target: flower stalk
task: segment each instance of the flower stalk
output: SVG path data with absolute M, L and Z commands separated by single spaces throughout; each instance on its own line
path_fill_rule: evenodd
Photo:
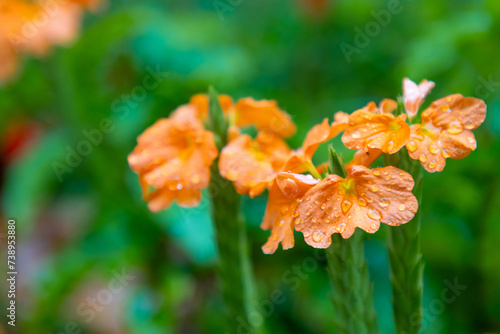
M 217 270 L 221 292 L 226 305 L 227 316 L 226 323 L 228 333 L 235 333 L 240 323 L 248 323 L 248 316 L 252 311 L 256 294 L 254 279 L 252 271 L 246 232 L 246 228 L 241 210 L 240 197 L 236 192 L 231 182 L 221 176 L 218 167 L 218 159 L 211 165 L 211 178 L 209 190 L 212 201 L 212 212 L 219 255 L 219 261 L 217 265 Z M 213 88 L 209 88 L 210 104 L 208 126 L 213 133 L 219 150 L 227 143 L 227 124 L 217 98 L 218 95 Z M 255 328 L 255 333 L 262 333 L 262 327 Z
M 363 235 L 360 231 L 356 231 L 349 239 L 343 239 L 341 235 L 336 232 L 332 237 L 332 245 L 326 249 L 326 253 L 328 265 L 327 269 L 332 287 L 331 299 L 334 307 L 334 322 L 337 333 L 357 333 L 362 334 L 367 333 L 380 333 L 377 317 L 373 302 L 373 283 L 370 282 L 367 263 L 364 254 L 363 239 Z M 330 159 L 330 168 L 333 173 L 345 178 L 346 172 L 342 162 L 333 148 L 329 147 Z
M 420 242 L 421 208 L 422 189 L 423 179 L 422 167 L 419 162 L 410 158 L 407 152 L 406 147 L 397 154 L 391 155 L 384 154 L 384 161 L 386 165 L 391 165 L 402 169 L 411 174 L 415 182 L 415 186 L 413 192 L 419 203 L 418 211 L 410 222 L 401 226 L 388 229 L 388 248 L 390 267 L 390 277 L 392 285 L 394 318 L 397 333 L 419 334 L 421 328 L 423 312 L 422 307 L 423 285 L 423 276 L 424 264 L 422 258 Z

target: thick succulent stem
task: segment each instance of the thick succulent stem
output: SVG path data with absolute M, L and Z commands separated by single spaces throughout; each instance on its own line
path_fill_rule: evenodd
M 252 313 L 256 294 L 255 284 L 250 259 L 246 231 L 246 226 L 241 212 L 240 197 L 236 192 L 231 182 L 223 178 L 218 171 L 218 159 L 211 165 L 211 180 L 209 190 L 212 203 L 212 215 L 214 223 L 219 256 L 217 270 L 221 292 L 226 305 L 227 317 L 226 316 L 227 333 L 237 333 L 239 328 L 245 328 L 246 332 L 257 333 L 263 332 L 262 323 L 251 323 L 248 315 Z M 213 132 L 219 151 L 226 144 L 227 132 L 227 123 L 220 108 L 215 90 L 211 88 L 210 95 L 210 115 L 207 128 Z
M 343 239 L 339 233 L 332 236 L 332 245 L 326 251 L 328 266 L 328 271 L 332 288 L 331 298 L 334 308 L 334 322 L 337 333 L 349 333 L 363 334 L 380 333 L 378 325 L 377 314 L 374 308 L 373 299 L 373 285 L 370 281 L 369 276 L 367 262 L 365 258 L 363 246 L 364 237 L 362 231 L 357 231 L 348 239 Z M 331 146 L 329 150 L 330 156 L 330 169 L 333 173 L 345 178 L 346 174 L 342 161 L 337 155 L 334 149 Z
M 348 334 L 353 333 L 359 334 L 380 333 L 378 325 L 377 316 L 373 303 L 373 284 L 370 282 L 367 264 L 364 254 L 363 245 L 363 233 L 357 230 L 350 239 L 344 239 L 338 234 L 332 235 L 332 245 L 326 251 L 328 263 L 328 271 L 332 288 L 331 298 L 334 308 L 334 323 L 336 327 L 336 332 Z
M 399 227 L 391 227 L 388 232 L 388 249 L 390 264 L 390 277 L 392 285 L 394 317 L 397 334 L 419 334 L 421 325 L 423 313 L 422 308 L 423 282 L 423 274 L 424 264 L 422 258 L 420 242 L 421 208 L 422 180 L 422 168 L 419 162 L 409 158 L 406 149 L 402 149 L 397 155 L 385 156 L 384 159 L 386 165 L 391 165 L 402 169 L 411 174 L 415 182 L 413 193 L 416 197 L 419 203 L 419 208 L 413 219 L 409 222 Z

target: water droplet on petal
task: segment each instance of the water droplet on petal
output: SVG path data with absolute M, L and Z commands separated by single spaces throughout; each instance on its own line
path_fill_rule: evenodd
M 383 207 L 387 207 L 389 204 L 389 200 L 386 198 L 384 197 L 380 199 L 379 204 Z
M 326 204 L 324 203 L 319 207 L 324 210 L 326 208 Z
M 375 232 L 377 229 L 377 225 L 376 223 L 372 223 L 370 226 L 370 229 L 373 231 L 371 232 Z
M 337 226 L 337 230 L 339 233 L 343 233 L 345 231 L 346 225 L 345 223 L 341 223 Z
M 284 220 L 280 220 L 279 225 L 279 226 L 283 226 L 285 222 Z
M 312 213 L 309 211 L 307 211 L 306 214 L 308 216 Z
M 361 137 L 361 134 L 359 130 L 357 130 L 353 132 L 352 135 L 353 138 L 357 139 Z
M 304 231 L 303 233 L 304 237 L 307 237 L 311 234 L 307 231 Z
M 473 120 L 467 120 L 464 125 L 465 128 L 469 130 L 475 129 L 474 128 L 474 124 Z
M 313 237 L 313 241 L 315 242 L 319 242 L 325 237 L 324 233 L 323 233 L 320 231 L 316 231 L 315 233 L 314 231 Z
M 297 210 L 294 210 L 292 214 L 292 217 L 295 217 L 293 218 L 298 217 L 299 214 Z
M 373 169 L 373 174 L 377 176 L 380 175 L 380 170 L 376 169 L 374 171 Z
M 398 208 L 399 211 L 404 211 L 406 208 L 405 204 L 400 204 Z
M 410 141 L 407 145 L 408 150 L 411 152 L 415 152 L 417 149 L 418 148 L 416 143 L 414 141 Z
M 436 145 L 432 144 L 429 148 L 429 150 L 432 154 L 436 154 L 439 153 L 439 149 Z
M 463 130 L 462 124 L 457 120 L 453 120 L 448 126 L 447 131 L 451 134 L 460 134 Z
M 325 223 L 330 223 L 331 219 L 332 218 L 329 217 L 325 218 Z
M 385 177 L 385 181 L 386 179 L 387 181 L 391 179 L 391 175 L 390 177 L 389 175 Z
M 367 214 L 369 218 L 376 220 L 382 219 L 381 218 L 381 214 L 376 210 L 369 210 Z
M 377 192 L 378 191 L 378 187 L 376 185 L 372 185 L 371 188 L 371 189 L 373 192 Z
M 437 164 L 438 163 L 434 160 L 431 160 L 429 164 L 429 168 L 433 169 L 436 168 Z
M 294 225 L 298 225 L 302 223 L 301 222 L 300 218 L 296 218 L 294 222 L 296 224 Z
M 423 153 L 419 155 L 419 160 L 422 162 L 426 162 L 427 160 L 427 158 L 426 154 Z
M 349 200 L 344 200 L 341 205 L 342 211 L 344 214 L 347 213 L 352 206 L 352 202 L 348 201 Z
M 176 187 L 177 190 L 182 190 L 183 189 L 183 185 L 180 183 L 178 183 Z
M 359 197 L 358 202 L 359 205 L 364 207 L 367 206 L 367 203 L 365 199 L 364 198 L 360 198 Z
M 317 216 L 313 216 L 312 221 L 314 223 L 316 223 L 318 220 Z
M 201 180 L 201 179 L 200 175 L 196 174 L 191 177 L 191 181 L 196 184 L 200 182 Z

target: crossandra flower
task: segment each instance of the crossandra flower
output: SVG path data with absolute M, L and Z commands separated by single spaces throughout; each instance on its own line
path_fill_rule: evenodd
M 159 120 L 138 137 L 138 144 L 128 158 L 129 165 L 139 176 L 139 180 L 142 187 L 144 199 L 149 202 L 148 206 L 151 211 L 156 212 L 168 208 L 175 199 L 180 206 L 189 207 L 198 205 L 201 199 L 201 190 L 209 185 L 210 177 L 210 166 L 217 156 L 217 150 L 212 133 L 204 129 L 201 121 L 194 119 L 170 118 Z
M 62 45 L 72 41 L 78 35 L 81 19 L 85 8 L 95 8 L 99 1 L 64 1 L 56 3 L 57 9 L 50 12 L 51 17 L 47 19 L 48 8 L 52 8 L 55 4 L 50 0 L 33 1 L 19 0 L 0 0 L 0 81 L 6 81 L 16 73 L 18 66 L 20 54 L 29 53 L 38 56 L 43 56 L 50 50 L 51 45 Z
M 231 141 L 225 146 L 221 152 L 219 162 L 219 169 L 222 176 L 228 180 L 233 181 L 236 191 L 240 194 L 252 197 L 259 195 L 269 186 L 277 174 L 283 167 L 290 153 L 290 149 L 286 143 L 278 136 L 271 132 L 264 130 L 258 133 L 257 137 L 253 140 L 248 134 L 241 135 Z
M 303 233 L 306 243 L 316 248 L 327 248 L 331 243 L 331 234 L 340 232 L 343 238 L 349 238 L 358 227 L 369 233 L 373 233 L 378 230 L 381 222 L 393 226 L 397 226 L 409 222 L 414 216 L 417 211 L 418 203 L 412 192 L 414 182 L 410 174 L 391 166 L 382 168 L 369 169 L 363 166 L 353 166 L 348 172 L 348 176 L 344 179 L 337 175 L 330 175 L 309 189 L 300 199 L 293 214 L 295 229 Z M 283 190 L 286 178 L 280 178 L 277 185 Z
M 345 146 L 349 148 L 358 150 L 363 149 L 379 149 L 386 153 L 392 154 L 400 150 L 408 141 L 410 134 L 410 128 L 406 121 L 406 115 L 400 115 L 396 117 L 391 113 L 381 111 L 379 107 L 375 112 L 370 104 L 366 107 L 358 110 L 352 113 L 349 117 L 349 125 L 342 136 L 342 140 Z M 386 108 L 391 109 L 395 105 L 391 103 Z
M 416 124 L 411 127 L 411 136 L 409 141 L 406 146 L 409 152 L 411 158 L 419 160 L 428 172 L 442 171 L 446 163 L 446 158 L 459 159 L 466 157 L 471 151 L 476 149 L 477 144 L 474 135 L 471 130 L 475 129 L 481 125 L 484 121 L 486 116 L 486 106 L 483 100 L 470 97 L 464 97 L 459 94 L 454 94 L 436 101 L 431 104 L 429 108 L 422 113 L 422 120 L 421 124 Z
M 230 96 L 224 95 L 219 95 L 219 102 L 222 109 L 230 123 L 230 130 L 232 134 L 230 139 L 234 138 L 237 132 L 234 128 L 243 128 L 249 126 L 255 126 L 257 130 L 265 130 L 285 138 L 289 137 L 297 130 L 289 115 L 279 108 L 276 101 L 272 100 L 266 100 L 256 101 L 249 97 L 240 99 L 235 104 Z M 185 117 L 197 117 L 204 121 L 208 116 L 209 103 L 208 96 L 203 94 L 199 94 L 192 97 L 189 104 L 175 113 Z
M 324 119 L 322 123 L 315 126 L 308 132 L 301 147 L 298 149 L 292 152 L 283 170 L 295 173 L 302 173 L 308 171 L 314 173 L 315 168 L 312 162 L 312 157 L 320 145 L 335 137 L 347 128 L 349 115 L 342 112 L 337 112 L 334 117 L 334 122 L 330 125 L 327 118 Z
M 350 170 L 353 166 L 359 165 L 367 167 L 371 166 L 371 165 L 376 159 L 382 155 L 382 150 L 378 149 L 373 149 L 370 148 L 366 149 L 358 150 L 354 155 L 353 159 L 345 166 L 346 170 Z
M 425 98 L 430 92 L 435 85 L 435 83 L 431 81 L 424 80 L 418 85 L 414 82 L 408 78 L 404 78 L 403 83 L 403 96 L 405 108 L 408 115 L 410 119 L 414 118 L 417 114 L 419 109 Z
M 284 250 L 294 247 L 294 227 L 292 215 L 300 198 L 312 187 L 320 181 L 309 175 L 296 174 L 283 172 L 278 174 L 269 191 L 269 198 L 261 228 L 265 230 L 271 229 L 271 234 L 267 242 L 263 245 L 262 249 L 265 254 L 271 254 L 275 252 L 280 242 Z

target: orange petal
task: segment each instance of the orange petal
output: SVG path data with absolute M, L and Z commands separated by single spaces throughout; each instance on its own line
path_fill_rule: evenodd
M 330 136 L 331 132 L 331 128 L 329 123 L 328 118 L 325 118 L 322 123 L 314 126 L 307 134 L 302 146 L 302 149 L 306 157 L 310 160 L 320 144 L 325 142 L 332 138 Z
M 419 109 L 425 98 L 430 92 L 435 85 L 435 83 L 431 81 L 424 80 L 418 85 L 414 82 L 408 78 L 404 78 L 403 83 L 403 97 L 406 111 L 409 117 L 411 118 L 415 117 Z
M 189 106 L 193 107 L 198 115 L 197 117 L 203 120 L 207 119 L 209 110 L 209 97 L 205 94 L 197 94 L 192 96 L 189 103 Z M 231 97 L 227 95 L 221 94 L 218 98 L 221 108 L 225 113 L 232 107 L 233 101 Z
M 282 139 L 275 135 L 262 130 L 254 141 L 249 135 L 242 135 L 233 140 L 225 146 L 221 153 L 219 164 L 220 173 L 225 178 L 232 181 L 236 189 L 239 194 L 247 194 L 253 197 L 261 193 L 274 178 L 278 171 L 280 171 L 289 155 L 290 151 L 287 145 Z
M 152 192 L 147 198 L 148 202 L 148 207 L 150 211 L 154 212 L 158 212 L 162 210 L 167 209 L 176 199 L 179 206 L 188 208 L 197 206 L 201 201 L 201 190 L 185 190 L 171 191 L 167 189 L 160 189 Z
M 284 250 L 294 247 L 293 224 L 294 209 L 297 203 L 297 199 L 304 195 L 313 185 L 320 181 L 300 174 L 284 173 L 279 173 L 273 184 L 270 188 L 268 202 L 265 215 L 261 227 L 265 230 L 272 229 L 271 234 L 267 241 L 262 248 L 264 254 L 271 254 L 275 252 L 280 242 Z
M 368 167 L 383 153 L 382 150 L 378 149 L 373 149 L 369 148 L 365 150 L 358 150 L 355 154 L 352 161 L 348 164 L 345 166 L 346 170 L 350 170 L 353 166 L 357 165 L 361 165 L 367 167 Z
M 266 100 L 256 101 L 249 97 L 238 100 L 235 106 L 235 125 L 242 127 L 253 125 L 259 130 L 267 130 L 286 138 L 291 136 L 297 130 L 289 115 L 280 109 L 279 108 L 276 101 L 272 100 Z
M 381 222 L 395 226 L 406 223 L 412 219 L 418 208 L 418 203 L 411 191 L 414 185 L 411 175 L 394 167 L 389 167 L 370 169 L 363 166 L 353 166 L 348 176 L 345 180 L 336 175 L 330 175 L 313 187 L 303 196 L 296 209 L 299 214 L 300 223 L 296 223 L 296 229 L 304 234 L 305 242 L 316 248 L 327 248 L 331 243 L 331 234 L 336 233 L 341 233 L 343 238 L 350 237 L 358 227 L 370 233 L 377 232 Z
M 429 108 L 422 113 L 422 124 L 432 123 L 434 127 L 446 130 L 451 134 L 458 134 L 464 130 L 472 130 L 477 128 L 484 122 L 486 115 L 486 104 L 480 99 L 469 97 L 464 97 L 459 94 L 454 94 L 436 101 L 431 104 Z
M 379 106 L 379 110 L 383 113 L 393 113 L 397 108 L 397 102 L 391 99 L 384 99 L 380 102 Z
M 191 206 L 199 202 L 199 191 L 208 186 L 210 178 L 210 166 L 217 156 L 217 151 L 212 133 L 203 129 L 200 122 L 194 120 L 190 121 L 173 119 L 161 119 L 154 124 L 138 137 L 138 144 L 128 158 L 131 168 L 138 173 L 145 200 L 155 199 L 155 203 L 150 205 L 156 210 L 168 206 L 173 200 L 177 199 L 180 205 Z M 149 194 L 150 186 L 156 189 L 153 193 Z M 197 197 L 191 199 L 187 198 L 190 194 Z
M 343 143 L 350 149 L 380 149 L 385 153 L 394 154 L 405 145 L 410 135 L 410 128 L 405 121 L 407 115 L 401 115 L 397 117 L 391 114 L 376 114 L 360 109 L 349 116 L 349 127 L 346 129 L 342 138 Z
M 446 162 L 446 158 L 459 159 L 466 157 L 470 152 L 476 148 L 476 142 L 472 131 L 468 130 L 464 130 L 458 134 L 451 134 L 446 131 L 433 128 L 429 129 L 429 125 L 423 127 L 419 124 L 416 124 L 411 127 L 411 136 L 409 142 L 406 144 L 410 157 L 421 162 L 422 166 L 429 172 L 439 172 L 444 169 Z

